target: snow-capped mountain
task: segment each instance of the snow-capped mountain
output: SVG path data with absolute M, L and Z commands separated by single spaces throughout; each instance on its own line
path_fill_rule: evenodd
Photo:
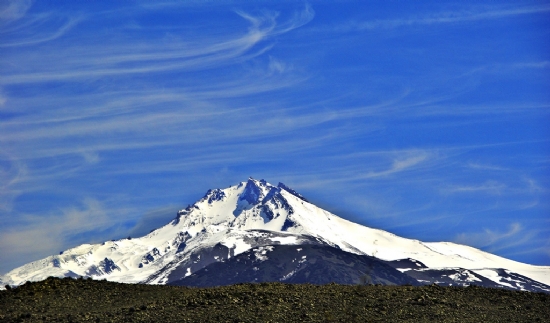
M 204 285 L 259 281 L 367 283 L 399 284 L 408 283 L 437 283 L 447 285 L 466 285 L 470 284 L 526 290 L 550 292 L 550 267 L 525 264 L 506 259 L 468 246 L 445 242 L 423 242 L 400 237 L 385 231 L 369 228 L 343 219 L 308 202 L 303 196 L 280 182 L 276 187 L 264 181 L 251 179 L 229 188 L 209 190 L 203 198 L 179 212 L 174 220 L 142 237 L 109 241 L 97 245 L 85 244 L 14 269 L 1 278 L 4 284 L 16 285 L 53 276 L 89 277 L 129 283 Z

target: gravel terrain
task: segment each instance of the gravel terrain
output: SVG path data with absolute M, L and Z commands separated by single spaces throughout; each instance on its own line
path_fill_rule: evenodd
M 14 289 L 0 291 L 0 322 L 252 322 L 508 322 L 547 322 L 550 315 L 550 294 L 514 291 L 479 287 L 399 286 L 383 286 L 287 284 L 276 283 L 242 284 L 211 288 L 190 288 L 186 287 L 130 284 L 67 278 L 49 278 L 44 281 L 26 284 Z

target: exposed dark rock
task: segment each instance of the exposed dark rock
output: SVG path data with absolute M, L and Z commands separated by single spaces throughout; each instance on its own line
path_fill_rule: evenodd
M 377 258 L 349 253 L 336 248 L 325 245 L 273 245 L 254 248 L 229 259 L 222 263 L 212 263 L 198 271 L 177 281 L 170 282 L 169 284 L 201 287 L 233 284 L 237 283 L 268 282 L 278 281 L 293 283 L 302 283 L 325 284 L 333 282 L 341 284 L 365 284 L 402 285 L 406 284 L 419 285 L 416 280 L 400 272 Z
M 280 182 L 279 181 L 278 186 L 279 188 L 283 189 L 288 192 L 292 194 L 297 197 L 306 202 L 310 202 L 300 194 L 294 190 L 290 188 L 284 184 Z
M 93 265 L 87 270 L 86 275 L 89 276 L 100 276 L 105 274 L 109 274 L 115 270 L 121 271 L 120 270 L 120 269 L 114 262 L 114 261 L 108 258 L 106 258 L 100 262 L 98 266 Z
M 249 204 L 253 205 L 258 203 L 261 196 L 261 191 L 260 189 L 252 179 L 249 179 L 245 187 L 244 191 L 239 198 L 239 200 L 246 200 Z
M 10 290 L 0 291 L 0 322 L 267 322 L 482 322 L 546 322 L 550 314 L 550 295 L 546 294 L 477 287 L 404 286 L 348 285 L 329 284 L 325 285 L 271 283 L 251 284 L 242 284 L 213 288 L 195 288 L 134 284 L 124 284 L 101 281 L 50 278 L 40 282 L 28 283 Z

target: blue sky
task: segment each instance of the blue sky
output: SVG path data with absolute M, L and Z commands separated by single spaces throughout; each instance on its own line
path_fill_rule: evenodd
M 209 188 L 224 188 L 251 177 L 286 183 L 316 204 L 344 218 L 410 238 L 428 241 L 451 241 L 467 244 L 514 260 L 550 266 L 550 5 L 550 1 L 259 1 L 63 1 L 4 1 L 0 6 L 0 232 L 0 273 L 79 244 L 141 235 L 168 222 L 178 210 L 199 199 Z

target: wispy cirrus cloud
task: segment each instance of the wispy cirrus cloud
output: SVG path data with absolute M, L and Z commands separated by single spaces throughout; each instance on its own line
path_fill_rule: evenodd
M 500 183 L 496 181 L 486 181 L 485 183 L 474 185 L 462 185 L 451 186 L 443 189 L 444 192 L 449 193 L 476 193 L 483 192 L 491 194 L 502 194 L 503 190 L 507 189 L 507 185 L 503 183 Z
M 0 211 L 8 212 L 12 210 L 13 202 L 16 197 L 23 192 L 23 188 L 21 188 L 19 184 L 28 176 L 28 169 L 24 163 L 15 159 L 11 156 L 4 154 L 2 154 L 0 166 Z
M 455 237 L 454 242 L 472 246 L 494 252 L 501 250 L 519 246 L 530 242 L 536 235 L 536 231 L 527 231 L 518 221 L 510 224 L 507 231 L 500 231 L 488 229 L 485 229 L 481 232 L 474 232 L 460 233 Z
M 67 46 L 61 57 L 55 48 L 40 53 L 40 62 L 46 60 L 51 63 L 34 65 L 38 57 L 32 52 L 17 59 L 29 62 L 6 70 L 0 79 L 5 88 L 28 83 L 69 82 L 88 82 L 107 77 L 118 80 L 117 84 L 109 91 L 90 93 L 67 94 L 62 97 L 45 93 L 35 97 L 2 96 L 6 109 L 17 116 L 2 122 L 5 132 L 1 140 L 5 142 L 18 142 L 49 138 L 55 140 L 48 145 L 50 153 L 56 140 L 61 140 L 89 135 L 96 138 L 113 133 L 132 133 L 139 132 L 145 135 L 124 142 L 130 147 L 142 145 L 169 144 L 205 138 L 200 136 L 187 136 L 177 140 L 164 138 L 161 144 L 157 138 L 169 130 L 186 124 L 189 135 L 194 131 L 203 132 L 195 123 L 207 121 L 206 126 L 215 127 L 229 119 L 237 119 L 244 115 L 261 115 L 258 107 L 234 107 L 212 101 L 254 95 L 288 87 L 303 81 L 303 77 L 290 74 L 289 69 L 284 63 L 272 56 L 263 71 L 252 71 L 232 77 L 221 78 L 216 82 L 202 82 L 174 85 L 167 89 L 146 81 L 127 80 L 127 74 L 190 72 L 194 70 L 207 69 L 213 64 L 232 64 L 245 61 L 260 53 L 249 50 L 272 35 L 287 32 L 308 22 L 314 16 L 311 8 L 307 5 L 304 11 L 279 24 L 275 15 L 253 16 L 240 13 L 253 23 L 246 34 L 207 40 L 158 42 L 141 43 L 127 42 L 113 44 L 110 51 L 103 47 L 80 45 L 76 47 Z M 250 134 L 256 131 L 267 133 L 275 125 L 272 118 L 269 126 L 248 125 Z M 117 90 L 118 84 L 130 84 L 134 87 L 145 87 L 143 91 Z M 36 111 L 28 109 L 38 105 L 49 108 Z M 240 136 L 238 131 L 224 135 Z M 299 121 L 294 120 L 291 124 L 302 125 Z M 77 104 L 79 109 L 70 109 Z M 304 118 L 302 122 L 311 122 Z M 291 123 L 283 122 L 287 127 Z M 211 135 L 209 140 L 216 140 Z
M 79 18 L 69 18 L 65 23 L 52 32 L 46 33 L 38 33 L 30 37 L 27 36 L 16 40 L 11 42 L 0 43 L 0 47 L 12 47 L 33 45 L 50 41 L 54 40 L 61 37 L 68 32 L 82 20 Z M 37 27 L 36 26 L 32 26 L 28 28 L 32 30 L 21 30 L 19 31 L 26 34 L 30 33 L 32 34 Z
M 472 169 L 479 170 L 498 171 L 510 171 L 511 169 L 509 168 L 496 165 L 487 164 L 474 162 L 469 162 L 467 165 L 467 167 Z
M 77 207 L 66 207 L 49 214 L 23 214 L 17 219 L 13 219 L 8 223 L 4 223 L 4 227 L 0 236 L 0 258 L 11 268 L 21 264 L 20 260 L 26 258 L 37 259 L 50 255 L 53 250 L 63 250 L 74 246 L 74 243 L 97 242 L 109 239 L 114 236 L 120 236 L 128 231 L 123 227 L 127 221 L 137 220 L 129 217 L 131 211 L 120 208 L 106 208 L 103 202 L 89 198 L 82 201 L 81 205 Z M 94 241 L 89 241 L 89 232 L 94 232 Z M 44 230 L 45 226 L 49 229 Z
M 242 62 L 258 56 L 269 50 L 270 45 L 266 44 L 257 48 L 257 45 L 273 36 L 289 32 L 309 22 L 314 17 L 314 12 L 309 5 L 288 20 L 281 22 L 277 21 L 275 13 L 265 12 L 260 16 L 255 16 L 241 12 L 237 13 L 251 23 L 246 33 L 239 35 L 226 35 L 213 40 L 196 39 L 192 41 L 173 38 L 150 42 L 131 41 L 111 43 L 107 41 L 101 48 L 91 44 L 80 43 L 76 46 L 66 45 L 62 56 L 56 51 L 42 50 L 39 56 L 40 61 L 50 61 L 48 65 L 36 64 L 37 54 L 32 52 L 28 53 L 26 70 L 11 69 L 4 72 L 0 81 L 3 86 L 18 84 L 74 80 L 102 77 L 167 72 L 178 70 L 198 70 L 238 62 Z M 44 42 L 61 37 L 83 18 L 73 18 L 53 34 L 44 38 L 32 40 L 20 39 L 3 46 L 12 46 Z
M 541 68 L 547 69 L 545 68 L 550 68 L 550 61 L 544 60 L 546 61 L 532 62 L 515 63 L 512 67 L 517 68 L 536 68 L 536 69 L 540 68 L 543 69 Z
M 375 172 L 370 172 L 360 177 L 363 178 L 370 178 L 390 175 L 399 172 L 403 171 L 407 169 L 415 166 L 424 161 L 428 158 L 428 154 L 423 153 L 422 154 L 401 159 L 394 160 L 390 168 L 386 170 Z
M 405 149 L 403 150 L 381 151 L 373 151 L 362 154 L 355 154 L 344 156 L 338 156 L 333 158 L 330 156 L 325 157 L 327 162 L 336 167 L 327 169 L 321 173 L 317 170 L 292 175 L 292 178 L 298 183 L 295 188 L 303 188 L 335 186 L 343 185 L 348 187 L 354 182 L 363 182 L 373 180 L 391 180 L 393 175 L 419 169 L 426 166 L 436 158 L 437 154 L 428 150 L 413 149 L 415 150 Z M 368 161 L 362 164 L 357 162 L 358 159 Z M 369 160 L 365 156 L 369 157 Z
M 238 10 L 235 11 L 236 13 L 251 23 L 250 31 L 253 31 L 252 35 L 260 36 L 260 33 L 255 32 L 263 25 L 267 25 L 270 27 L 264 30 L 269 34 L 274 35 L 288 32 L 292 30 L 300 27 L 306 24 L 312 20 L 315 14 L 313 9 L 310 4 L 306 3 L 304 9 L 300 11 L 295 11 L 291 18 L 286 20 L 275 29 L 277 18 L 280 13 L 271 11 L 273 12 L 264 11 L 262 16 L 254 15 L 244 11 Z
M 20 19 L 25 16 L 32 4 L 32 0 L 9 0 L 3 1 L 0 5 L 0 21 L 3 25 Z
M 347 23 L 330 27 L 327 27 L 334 31 L 346 32 L 351 31 L 387 30 L 405 27 L 424 26 L 443 24 L 451 24 L 499 19 L 516 16 L 532 14 L 542 14 L 550 12 L 550 5 L 539 5 L 537 6 L 528 6 L 516 8 L 500 8 L 496 7 L 488 8 L 473 8 L 469 10 L 463 10 L 443 11 L 432 14 L 398 19 L 381 19 L 366 21 L 351 21 Z

